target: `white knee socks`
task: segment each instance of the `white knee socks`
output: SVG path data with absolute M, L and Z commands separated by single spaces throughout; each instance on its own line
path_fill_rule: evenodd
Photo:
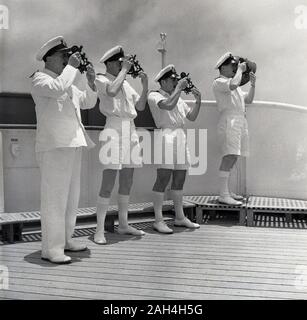
M 128 211 L 129 199 L 129 195 L 124 195 L 118 194 L 118 213 L 119 223 L 119 227 L 123 228 L 127 228 L 128 226 Z
M 181 220 L 185 218 L 184 212 L 183 209 L 183 190 L 170 190 L 170 195 L 174 203 L 174 205 L 176 217 L 177 220 Z
M 163 221 L 163 215 L 162 211 L 163 205 L 164 196 L 164 192 L 158 192 L 154 191 L 153 194 L 153 201 L 155 216 L 155 220 L 156 222 L 160 222 Z
M 97 222 L 96 233 L 104 233 L 104 229 L 105 219 L 109 204 L 110 200 L 110 198 L 105 198 L 98 196 L 97 205 Z
M 229 188 L 229 184 L 230 172 L 228 171 L 220 171 L 219 173 L 220 187 L 219 192 L 220 190 L 220 196 L 223 197 L 230 196 Z

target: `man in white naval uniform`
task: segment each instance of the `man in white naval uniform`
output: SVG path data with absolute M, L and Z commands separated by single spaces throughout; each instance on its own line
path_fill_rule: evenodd
M 45 61 L 45 68 L 41 71 L 35 72 L 32 78 L 32 84 L 31 93 L 35 103 L 37 121 L 36 144 L 35 148 L 41 175 L 41 199 L 42 259 L 59 264 L 71 263 L 71 258 L 63 253 L 66 251 L 82 251 L 87 249 L 85 245 L 78 243 L 72 239 L 76 220 L 76 211 L 78 207 L 80 190 L 81 152 L 83 146 L 91 147 L 95 145 L 88 136 L 81 122 L 80 108 L 84 109 L 94 107 L 97 100 L 97 92 L 95 82 L 95 72 L 92 66 L 88 66 L 86 74 L 87 80 L 87 87 L 85 91 L 80 91 L 73 83 L 79 70 L 77 69 L 80 63 L 80 53 L 75 53 L 68 57 L 66 53 L 67 47 L 61 35 L 50 40 L 41 47 L 37 55 L 37 61 Z
M 246 71 L 246 62 L 239 63 L 236 70 L 237 63 L 231 52 L 227 52 L 219 59 L 215 67 L 220 72 L 220 76 L 213 81 L 213 90 L 217 103 L 218 109 L 220 114 L 218 126 L 218 136 L 222 151 L 222 161 L 219 169 L 220 187 L 219 202 L 231 205 L 241 205 L 243 197 L 230 191 L 229 183 L 230 173 L 239 156 L 248 156 L 249 152 L 248 137 L 248 127 L 245 115 L 245 104 L 251 104 L 254 100 L 256 77 L 252 71 L 249 74 L 251 86 L 248 93 L 241 90 L 240 85 L 242 77 L 242 73 Z
M 174 65 L 171 64 L 161 70 L 154 79 L 160 83 L 160 90 L 150 92 L 148 96 L 148 103 L 157 128 L 161 130 L 166 153 L 172 154 L 173 163 L 166 163 L 167 161 L 158 165 L 156 181 L 153 187 L 153 200 L 155 215 L 155 222 L 153 226 L 156 231 L 168 234 L 173 233 L 173 230 L 167 226 L 163 220 L 162 207 L 163 205 L 164 193 L 169 182 L 172 176 L 171 192 L 170 193 L 171 197 L 174 202 L 175 214 L 175 220 L 174 225 L 193 229 L 200 228 L 199 224 L 191 222 L 184 214 L 183 209 L 183 188 L 187 170 L 190 166 L 190 160 L 188 147 L 186 141 L 186 136 L 183 130 L 186 120 L 195 121 L 199 113 L 201 102 L 201 93 L 194 87 L 191 91 L 195 98 L 195 103 L 193 107 L 189 107 L 180 96 L 182 91 L 187 87 L 188 83 L 186 78 L 179 80 Z M 184 154 L 184 161 L 180 162 L 180 153 L 182 150 Z
M 118 215 L 119 223 L 117 231 L 121 234 L 127 234 L 137 236 L 142 236 L 146 234 L 142 231 L 128 224 L 128 207 L 130 199 L 130 193 L 133 182 L 134 168 L 141 167 L 142 161 L 138 135 L 135 127 L 134 120 L 137 115 L 137 111 L 141 111 L 145 109 L 148 90 L 148 79 L 146 73 L 141 71 L 138 75 L 141 81 L 142 91 L 140 96 L 125 79 L 132 66 L 129 56 L 125 56 L 122 46 L 118 45 L 105 52 L 99 62 L 105 64 L 106 70 L 105 74 L 98 74 L 96 83 L 100 102 L 100 112 L 106 116 L 106 122 L 104 130 L 101 133 L 99 139 L 102 143 L 100 151 L 100 161 L 103 166 L 102 180 L 97 202 L 97 225 L 96 232 L 94 236 L 94 242 L 102 245 L 107 243 L 104 234 L 104 229 L 105 219 L 117 174 L 119 175 L 118 204 Z M 109 158 L 105 148 L 106 146 L 117 151 Z M 106 140 L 108 132 L 112 132 L 111 142 Z M 134 158 L 133 154 L 139 155 Z

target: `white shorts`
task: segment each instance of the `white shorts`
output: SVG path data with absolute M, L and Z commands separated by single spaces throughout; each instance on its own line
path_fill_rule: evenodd
M 124 168 L 133 168 L 142 167 L 142 163 L 141 150 L 139 142 L 139 138 L 133 120 L 116 117 L 107 118 L 105 129 L 100 134 L 99 139 L 101 142 L 101 148 L 99 154 L 99 159 L 105 169 L 109 169 L 120 170 Z
M 187 170 L 191 167 L 190 155 L 189 150 L 187 144 L 185 131 L 180 128 L 176 129 L 160 129 L 155 131 L 162 135 L 162 142 L 157 139 L 154 140 L 155 163 L 156 163 L 158 168 L 177 170 Z M 156 159 L 163 160 L 161 161 L 156 161 Z
M 223 155 L 223 156 L 232 154 L 237 155 L 245 156 L 245 157 L 249 155 L 249 146 L 248 125 L 245 117 L 240 115 L 227 115 L 226 117 L 222 117 L 219 121 L 218 126 L 218 135 Z

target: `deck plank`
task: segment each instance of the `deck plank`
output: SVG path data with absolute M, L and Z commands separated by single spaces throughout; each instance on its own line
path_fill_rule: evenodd
M 161 248 L 161 244 L 152 245 L 153 243 L 144 239 L 141 243 L 134 242 L 132 246 L 120 245 L 117 246 L 111 245 L 100 247 L 95 246 L 91 248 L 92 262 L 93 262 L 101 256 L 101 258 L 110 258 L 114 257 L 116 259 L 118 255 L 129 258 L 131 260 L 150 260 L 155 257 L 158 261 L 165 261 L 165 259 L 172 259 L 177 260 L 181 263 L 191 259 L 196 259 L 204 260 L 204 258 L 208 259 L 225 260 L 234 260 L 269 263 L 272 266 L 276 265 L 282 268 L 291 266 L 300 263 L 302 264 L 307 262 L 306 256 L 301 254 L 303 253 L 302 249 L 292 252 L 289 250 L 283 250 L 272 252 L 271 250 L 267 251 L 263 250 L 261 246 L 257 248 L 242 247 L 238 246 L 232 247 L 224 247 L 219 244 L 217 249 L 215 244 L 207 245 L 205 249 L 200 246 L 190 245 L 190 246 L 174 244 L 168 244 L 167 248 Z M 18 248 L 11 251 L 3 250 L 3 254 L 7 256 L 17 256 L 28 253 L 29 254 L 34 251 L 39 249 L 38 247 L 28 248 L 22 249 Z M 169 254 L 170 250 L 172 253 L 171 257 Z M 188 258 L 183 255 L 189 255 Z
M 105 265 L 96 270 L 90 270 L 89 274 L 84 274 L 84 269 L 81 265 L 70 270 L 47 270 L 44 267 L 44 270 L 28 267 L 24 267 L 22 271 L 20 271 L 20 266 L 10 265 L 10 271 L 15 273 L 13 274 L 24 273 L 33 275 L 34 279 L 36 274 L 50 276 L 48 275 L 69 276 L 80 278 L 97 278 L 114 277 L 119 274 L 121 277 L 133 275 L 142 276 L 146 276 L 154 278 L 159 277 L 159 278 L 172 279 L 200 279 L 228 281 L 240 281 L 248 283 L 267 283 L 289 285 L 293 285 L 293 281 L 295 280 L 296 274 L 280 274 L 272 272 L 262 275 L 262 273 L 258 272 L 239 270 L 233 270 L 206 268 L 187 273 L 182 270 L 167 270 L 143 269 L 145 268 L 136 269 L 132 266 L 114 268 L 111 270 L 109 265 Z
M 218 284 L 213 283 L 207 284 L 205 287 L 201 286 L 193 286 L 185 284 L 170 283 L 142 282 L 115 280 L 96 280 L 96 283 L 81 283 L 69 282 L 56 280 L 36 279 L 27 279 L 14 277 L 11 285 L 35 288 L 40 291 L 42 285 L 45 290 L 57 290 L 60 292 L 69 292 L 73 297 L 76 293 L 81 294 L 92 295 L 92 298 L 104 299 L 104 292 L 116 294 L 126 295 L 126 299 L 130 299 L 131 292 L 140 299 L 145 296 L 151 296 L 152 299 L 191 299 L 193 296 L 196 299 L 202 299 L 206 298 L 211 294 L 235 295 L 237 298 L 244 297 L 279 299 L 285 299 L 285 294 L 288 299 L 307 299 L 307 293 L 303 292 L 294 292 L 286 291 L 284 292 L 265 287 L 251 286 L 247 288 L 242 285 L 234 287 L 232 283 L 228 286 L 223 286 L 220 281 Z M 173 281 L 178 283 L 178 280 Z
M 296 273 L 261 272 L 250 270 L 236 270 L 224 268 L 221 265 L 216 268 L 208 267 L 197 269 L 193 268 L 187 273 L 184 269 L 180 268 L 175 269 L 165 268 L 160 269 L 156 268 L 147 269 L 142 266 L 138 268 L 134 265 L 117 266 L 111 269 L 111 264 L 106 263 L 102 266 L 96 269 L 91 267 L 89 274 L 84 274 L 84 270 L 83 266 L 75 266 L 69 270 L 58 270 L 54 269 L 50 270 L 46 268 L 35 268 L 27 266 L 23 266 L 22 272 L 30 274 L 61 275 L 66 275 L 78 277 L 87 277 L 91 278 L 102 277 L 106 274 L 111 276 L 119 273 L 123 275 L 151 275 L 152 277 L 173 278 L 196 279 L 199 277 L 201 279 L 213 279 L 215 280 L 220 279 L 224 281 L 244 279 L 245 282 L 268 283 L 292 284 L 296 277 Z M 21 272 L 20 263 L 12 264 L 9 263 L 10 271 L 13 272 Z
M 86 232 L 78 239 L 86 243 L 91 251 L 87 254 L 72 253 L 73 263 L 69 265 L 52 265 L 40 259 L 40 241 L 24 242 L 1 246 L 1 263 L 10 269 L 9 290 L 0 291 L 0 298 L 13 299 L 63 299 L 67 298 L 80 299 L 225 299 L 307 299 L 307 286 L 296 287 L 295 282 L 298 276 L 297 267 L 302 266 L 307 269 L 307 259 L 305 252 L 307 241 L 307 231 L 299 229 L 265 228 L 203 224 L 200 229 L 192 232 L 176 228 L 173 235 L 161 235 L 147 228 L 147 235 L 142 238 L 106 233 L 109 245 L 97 246 L 92 242 Z
M 257 291 L 265 291 L 266 295 L 269 290 L 271 295 L 287 293 L 297 298 L 297 293 L 293 285 L 293 280 L 282 284 L 274 282 L 274 283 L 265 282 L 260 283 L 254 280 L 253 281 L 245 282 L 240 277 L 239 281 L 230 277 L 224 278 L 209 279 L 209 277 L 202 278 L 200 277 L 186 279 L 182 273 L 178 283 L 178 278 L 170 277 L 164 277 L 161 273 L 161 277 L 154 277 L 150 274 L 144 275 L 137 274 L 133 275 L 112 274 L 104 274 L 95 278 L 86 276 L 82 277 L 78 277 L 70 275 L 64 275 L 36 274 L 34 275 L 22 272 L 14 272 L 14 278 L 23 281 L 32 280 L 32 285 L 37 283 L 38 280 L 45 281 L 53 285 L 58 282 L 62 282 L 76 285 L 76 288 L 87 286 L 93 287 L 100 286 L 109 286 L 116 287 L 126 285 L 129 289 L 133 284 L 133 288 L 143 288 L 160 289 L 163 285 L 175 292 L 176 291 L 203 292 L 203 287 L 210 288 L 239 289 Z M 307 293 L 303 293 L 305 298 L 307 297 Z M 307 289 L 306 285 L 303 289 Z
M 198 261 L 198 266 L 209 262 L 207 261 L 226 264 L 228 260 L 231 265 L 237 265 L 247 266 L 251 264 L 259 266 L 267 266 L 273 268 L 277 267 L 282 270 L 291 268 L 299 264 L 306 265 L 307 261 L 304 256 L 300 257 L 286 256 L 279 255 L 278 257 L 269 257 L 270 254 L 260 253 L 253 255 L 249 253 L 244 254 L 236 249 L 237 253 L 230 253 L 224 250 L 215 252 L 198 253 L 187 251 L 173 250 L 170 256 L 169 252 L 158 251 L 158 249 L 146 250 L 139 249 L 137 252 L 132 250 L 127 250 L 106 250 L 99 252 L 91 251 L 91 262 L 93 263 L 102 264 L 108 261 L 110 262 L 114 262 L 118 261 L 118 255 L 129 263 L 142 263 L 151 262 L 154 258 L 155 264 L 163 262 L 173 263 L 177 263 L 184 267 L 186 265 L 191 267 L 191 262 Z M 14 258 L 19 258 L 21 253 L 11 252 L 6 252 L 4 259 L 10 257 L 15 263 Z M 39 262 L 39 255 L 36 256 Z M 76 254 L 72 254 L 72 256 L 77 256 Z M 28 252 L 30 255 L 31 251 Z

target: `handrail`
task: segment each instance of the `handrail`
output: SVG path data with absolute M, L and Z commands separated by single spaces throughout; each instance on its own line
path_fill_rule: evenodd
M 273 101 L 262 101 L 258 100 L 260 101 L 254 101 L 252 104 L 248 105 L 248 108 L 253 107 L 272 107 L 282 109 L 294 109 L 302 111 L 307 111 L 307 106 L 302 106 L 293 104 L 277 102 Z M 202 104 L 204 103 L 206 106 L 211 107 L 216 107 L 216 101 L 214 100 L 202 100 Z M 196 100 L 186 100 L 184 101 L 188 103 L 192 103 Z

